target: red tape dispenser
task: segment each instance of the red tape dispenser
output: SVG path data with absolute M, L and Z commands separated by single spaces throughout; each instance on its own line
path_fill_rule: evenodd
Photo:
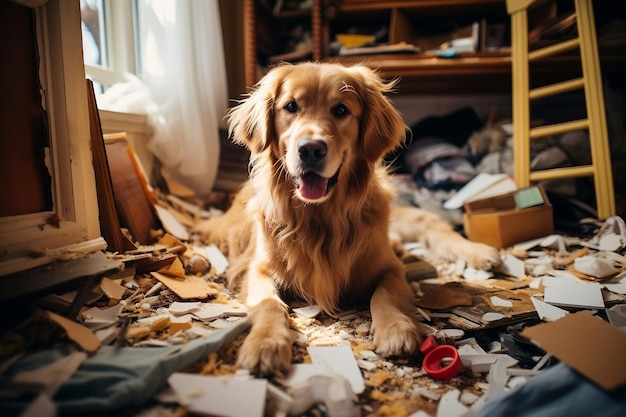
M 461 359 L 456 348 L 451 345 L 438 345 L 433 335 L 427 337 L 420 347 L 420 351 L 425 355 L 422 366 L 426 373 L 435 379 L 442 380 L 449 379 L 457 375 L 461 370 L 463 366 Z

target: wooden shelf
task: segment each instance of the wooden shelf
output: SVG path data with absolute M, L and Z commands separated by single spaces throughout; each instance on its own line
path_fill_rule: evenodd
M 505 0 L 394 0 L 387 1 L 367 0 L 339 0 L 333 3 L 338 13 L 388 10 L 391 9 L 397 9 L 418 10 L 422 15 L 432 16 L 436 15 L 440 17 L 457 13 L 469 12 L 492 13 L 495 7 L 505 12 Z
M 511 63 L 509 50 L 487 51 L 484 39 L 476 38 L 479 52 L 459 54 L 449 58 L 438 57 L 428 51 L 438 48 L 440 44 L 456 37 L 465 37 L 474 22 L 480 22 L 483 31 L 490 23 L 508 24 L 508 18 L 504 0 L 408 0 L 386 1 L 360 0 L 339 0 L 332 3 L 331 17 L 326 21 L 324 29 L 330 39 L 342 31 L 357 27 L 363 30 L 377 30 L 376 26 L 388 27 L 388 44 L 403 42 L 415 45 L 424 52 L 415 54 L 378 54 L 354 56 L 330 56 L 327 48 L 324 60 L 349 64 L 362 63 L 378 70 L 386 78 L 401 78 L 397 91 L 401 94 L 420 94 L 493 93 L 510 91 L 511 81 Z
M 511 79 L 511 62 L 510 55 L 505 53 L 492 53 L 488 54 L 466 54 L 453 58 L 442 58 L 420 54 L 404 55 L 382 55 L 339 57 L 328 57 L 326 61 L 347 64 L 364 64 L 379 71 L 385 79 L 400 78 L 399 92 L 406 94 L 420 93 L 425 94 L 456 94 L 495 93 L 506 91 L 510 91 Z
M 508 43 L 510 17 L 506 13 L 506 0 L 313 0 L 311 9 L 272 14 L 261 0 L 246 0 L 248 11 L 245 27 L 252 28 L 247 37 L 248 51 L 246 61 L 247 77 L 246 82 L 249 87 L 262 76 L 264 68 L 281 60 L 296 61 L 307 59 L 350 64 L 362 63 L 376 69 L 387 79 L 400 78 L 397 94 L 487 94 L 500 93 L 511 94 L 511 60 Z M 477 21 L 490 30 L 498 26 L 503 38 L 500 44 L 480 43 L 482 49 L 475 53 L 463 53 L 451 58 L 437 57 L 428 53 L 369 54 L 350 56 L 331 56 L 329 46 L 337 34 L 357 28 L 368 30 L 373 33 L 380 27 L 388 27 L 388 41 L 391 45 L 402 41 L 420 46 L 416 43 L 434 35 L 433 40 L 423 51 L 427 51 L 441 39 L 445 39 L 447 33 L 442 28 L 467 25 Z M 289 21 L 305 22 L 310 25 L 313 41 L 313 51 L 305 55 L 280 51 L 275 39 L 277 29 Z M 532 83 L 538 86 L 570 74 L 574 77 L 579 71 L 579 59 L 575 56 L 563 56 L 531 65 Z M 621 56 L 601 56 L 602 70 L 613 71 L 626 69 L 626 59 Z M 436 30 L 443 30 L 440 35 Z

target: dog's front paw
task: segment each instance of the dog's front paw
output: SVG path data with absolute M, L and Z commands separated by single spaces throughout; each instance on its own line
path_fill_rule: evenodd
M 484 270 L 490 270 L 500 265 L 501 263 L 501 258 L 498 250 L 488 245 L 481 243 L 467 241 L 467 244 L 459 255 L 459 257 L 468 263 L 473 268 Z
M 403 314 L 399 313 L 392 319 L 385 323 L 373 323 L 372 329 L 374 333 L 374 343 L 376 347 L 376 351 L 383 356 L 391 356 L 416 353 L 422 341 L 422 337 L 415 322 L 409 317 Z
M 260 377 L 267 376 L 271 376 L 280 373 L 286 373 L 291 365 L 292 349 L 291 345 L 292 343 L 288 333 L 278 335 L 271 332 L 257 331 L 253 330 L 246 338 L 239 351 L 237 365 L 240 367 L 248 369 L 251 373 Z

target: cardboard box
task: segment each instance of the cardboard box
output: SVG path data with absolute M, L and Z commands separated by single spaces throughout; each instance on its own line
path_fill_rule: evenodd
M 464 229 L 469 240 L 484 243 L 497 248 L 505 248 L 517 243 L 548 235 L 553 232 L 553 209 L 543 189 L 539 185 L 526 188 L 498 196 L 468 202 L 464 204 Z

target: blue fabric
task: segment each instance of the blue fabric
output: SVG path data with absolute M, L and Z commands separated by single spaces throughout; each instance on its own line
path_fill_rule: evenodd
M 194 364 L 207 359 L 208 355 L 235 340 L 247 327 L 247 320 L 242 320 L 229 327 L 215 332 L 203 338 L 193 340 L 183 345 L 164 347 L 123 347 L 103 346 L 92 356 L 88 358 L 66 383 L 62 385 L 53 399 L 61 415 L 77 414 L 81 415 L 143 404 L 167 385 L 167 379 L 172 373 L 183 370 Z M 31 370 L 56 361 L 67 354 L 67 347 L 38 352 L 27 356 L 19 361 L 6 373 L 0 377 L 0 386 L 9 387 L 12 376 L 21 371 Z M 0 400 L 0 415 L 15 415 L 26 407 L 27 402 Z
M 626 417 L 626 386 L 614 392 L 608 392 L 598 386 L 563 363 L 561 363 L 539 373 L 523 385 L 502 394 L 486 402 L 479 412 L 476 417 L 582 417 Z M 624 358 L 614 358 L 619 361 Z

